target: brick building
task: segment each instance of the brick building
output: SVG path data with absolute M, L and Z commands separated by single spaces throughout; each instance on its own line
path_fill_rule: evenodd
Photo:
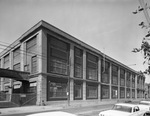
M 12 70 L 29 72 L 28 79 L 29 85 L 25 87 L 27 92 L 33 92 L 37 93 L 37 99 L 36 104 L 41 104 L 42 101 L 49 103 L 53 101 L 68 101 L 85 101 L 92 100 L 96 101 L 105 100 L 118 100 L 135 99 L 139 99 L 144 97 L 144 89 L 145 77 L 136 71 L 121 63 L 98 50 L 72 36 L 53 26 L 44 21 L 40 21 L 35 25 L 27 31 L 18 39 L 9 46 L 5 50 L 0 53 L 0 63 L 1 69 L 8 69 Z M 1 90 L 10 93 L 10 94 L 19 92 L 22 83 L 19 79 L 11 78 L 11 76 L 8 78 L 4 78 L 0 74 L 1 78 Z M 13 87 L 13 90 L 9 88 L 9 86 Z

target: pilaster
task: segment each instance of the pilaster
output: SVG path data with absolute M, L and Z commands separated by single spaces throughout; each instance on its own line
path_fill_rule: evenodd
M 87 51 L 83 50 L 83 79 L 86 80 L 86 52 Z M 83 81 L 83 100 L 86 100 L 86 81 Z

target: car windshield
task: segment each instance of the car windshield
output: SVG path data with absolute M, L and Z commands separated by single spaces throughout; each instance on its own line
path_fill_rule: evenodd
M 111 109 L 116 110 L 127 112 L 131 113 L 132 111 L 132 107 L 120 105 L 113 105 L 115 106 Z
M 150 105 L 150 103 L 141 102 L 138 104 L 146 105 Z

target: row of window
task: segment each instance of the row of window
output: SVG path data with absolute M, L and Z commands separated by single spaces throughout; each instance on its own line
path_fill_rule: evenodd
M 68 75 L 69 73 L 69 69 L 70 61 L 69 56 L 70 52 L 70 48 L 69 44 L 56 38 L 49 35 L 47 36 L 48 40 L 48 45 L 47 43 L 48 49 L 48 72 L 50 73 L 54 73 L 64 75 Z M 87 79 L 97 81 L 98 79 L 98 69 L 99 71 L 98 64 L 98 57 L 88 52 L 86 54 L 86 69 L 83 69 L 83 50 L 79 48 L 75 47 L 74 48 L 74 77 L 79 78 L 83 78 L 83 71 L 86 70 L 86 77 Z M 101 81 L 102 83 L 106 83 L 109 84 L 110 82 L 110 63 L 104 59 L 102 59 L 101 62 L 101 76 L 102 74 Z M 114 85 L 118 85 L 119 69 L 117 65 L 112 64 L 111 83 Z M 126 76 L 126 86 L 128 87 L 133 86 L 131 87 L 135 88 L 135 74 L 132 74 L 132 78 L 130 81 L 131 73 L 127 71 Z M 125 86 L 125 69 L 120 68 L 120 84 L 121 86 Z M 132 80 L 132 84 L 131 82 Z
M 66 99 L 67 99 L 67 91 L 68 89 L 67 80 L 63 82 L 61 82 L 61 80 L 57 79 L 59 80 L 49 79 L 50 81 L 48 83 L 48 100 Z M 116 99 L 118 98 L 118 94 L 120 94 L 120 99 L 121 98 L 126 98 L 124 97 L 129 98 L 135 98 L 135 89 L 126 88 L 126 90 L 125 89 L 124 87 L 120 87 L 120 93 L 118 91 L 118 87 L 112 86 L 111 87 L 111 97 L 112 99 Z M 94 83 L 91 83 L 87 82 L 86 85 L 86 99 L 98 99 L 98 85 Z M 73 92 L 74 94 L 74 98 L 75 100 L 79 99 L 83 99 L 83 84 L 82 82 L 74 81 L 74 88 Z M 106 85 L 101 85 L 101 99 L 109 99 L 110 97 L 110 86 Z M 125 91 L 126 91 L 126 95 L 125 96 Z
M 13 59 L 12 57 L 13 61 L 12 60 L 13 64 L 13 70 L 17 70 L 20 71 L 21 69 L 21 52 L 23 52 L 23 53 L 25 56 L 24 67 L 24 71 L 28 71 L 32 73 L 36 73 L 37 71 L 37 55 L 35 53 L 37 50 L 36 51 L 37 47 L 36 36 L 34 36 L 34 37 L 26 42 L 26 50 L 22 51 L 21 51 L 20 46 L 13 50 Z M 3 64 L 3 68 L 9 69 L 10 67 L 10 56 L 9 54 L 5 56 L 4 59 Z M 0 68 L 1 66 L 1 59 L 0 61 Z

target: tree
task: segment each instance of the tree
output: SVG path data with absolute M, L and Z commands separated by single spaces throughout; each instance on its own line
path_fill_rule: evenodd
M 140 48 L 134 48 L 132 52 L 136 53 L 139 52 L 143 53 L 144 57 L 144 61 L 143 64 L 147 63 L 146 64 L 148 65 L 147 69 L 143 72 L 142 73 L 146 74 L 150 74 L 150 45 L 148 41 L 149 39 L 150 41 L 150 20 L 149 15 L 147 11 L 148 10 L 150 9 L 150 5 L 149 7 L 147 3 L 145 5 L 144 0 L 139 0 L 140 6 L 138 6 L 137 10 L 134 11 L 133 14 L 139 14 L 137 13 L 143 12 L 148 23 L 146 26 L 146 23 L 142 21 L 139 25 L 142 29 L 144 28 L 148 30 L 148 33 L 144 36 L 142 41 L 141 46 Z

